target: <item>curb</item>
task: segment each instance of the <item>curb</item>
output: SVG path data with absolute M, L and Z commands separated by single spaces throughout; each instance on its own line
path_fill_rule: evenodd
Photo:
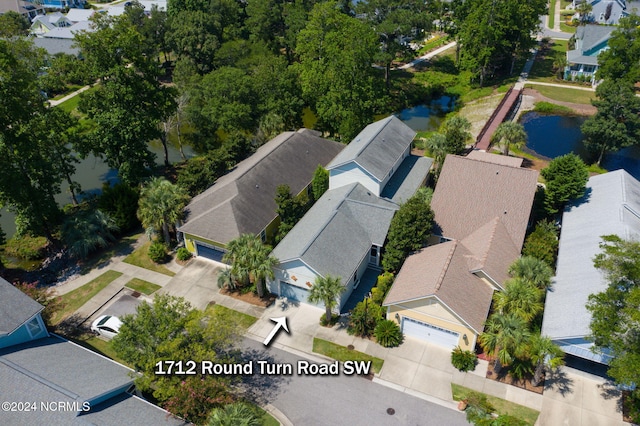
M 270 404 L 266 404 L 266 405 L 261 407 L 271 415 L 283 426 L 294 426 L 292 422 L 278 409 L 274 406 Z
M 457 403 L 448 401 L 411 389 L 377 377 L 373 378 L 373 382 L 381 385 L 404 393 L 421 399 L 441 406 L 459 412 L 457 407 Z

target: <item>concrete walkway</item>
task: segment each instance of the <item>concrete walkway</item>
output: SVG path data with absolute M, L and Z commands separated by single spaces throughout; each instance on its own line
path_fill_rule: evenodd
M 281 298 L 265 309 L 219 293 L 217 275 L 226 265 L 204 259 L 196 258 L 180 269 L 173 278 L 125 264 L 117 259 L 103 267 L 58 288 L 60 294 L 108 270 L 123 272 L 122 276 L 112 282 L 95 297 L 76 312 L 87 317 L 113 298 L 132 277 L 138 277 L 162 286 L 159 292 L 185 297 L 195 308 L 204 309 L 211 302 L 257 317 L 257 321 L 247 332 L 247 337 L 262 342 L 275 325 L 269 318 L 287 316 L 290 333 L 280 332 L 271 345 L 318 362 L 327 362 L 327 357 L 313 353 L 313 340 L 317 337 L 344 346 L 352 345 L 357 350 L 385 360 L 383 367 L 373 380 L 378 383 L 455 410 L 457 405 L 452 398 L 451 383 L 457 384 L 541 411 L 537 425 L 624 425 L 618 406 L 620 393 L 603 379 L 568 368 L 563 368 L 547 380 L 545 392 L 541 395 L 485 378 L 488 362 L 480 360 L 474 372 L 461 373 L 450 364 L 450 350 L 409 337 L 398 348 L 385 348 L 370 340 L 348 335 L 343 323 L 328 329 L 319 325 L 319 319 L 325 310 L 305 304 L 284 304 Z M 271 412 L 284 424 L 292 424 L 272 407 Z
M 87 85 L 57 100 L 48 100 L 49 104 L 51 107 L 56 106 L 70 99 L 87 90 L 92 86 L 88 85 Z

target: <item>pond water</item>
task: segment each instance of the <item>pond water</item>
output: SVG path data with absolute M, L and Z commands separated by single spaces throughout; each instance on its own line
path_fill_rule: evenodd
M 528 112 L 522 116 L 521 121 L 528 135 L 527 148 L 544 157 L 553 158 L 572 152 L 576 153 L 589 165 L 598 159 L 586 149 L 583 143 L 583 138 L 580 127 L 587 117 L 573 116 L 541 115 L 535 112 Z M 616 152 L 605 154 L 601 166 L 607 170 L 624 169 L 636 178 L 640 180 L 640 146 L 632 146 Z
M 76 166 L 76 172 L 73 176 L 73 180 L 79 183 L 85 196 L 100 193 L 103 183 L 108 182 L 111 184 L 117 183 L 117 171 L 109 168 L 103 160 L 92 155 L 80 161 Z M 0 226 L 9 239 L 15 232 L 15 215 L 3 208 L 0 212 Z M 64 205 L 72 202 L 69 190 L 69 186 L 66 181 L 61 184 L 61 193 L 55 198 L 60 206 Z M 163 148 L 159 140 L 149 143 L 149 150 L 155 154 L 157 164 L 163 164 L 164 160 L 164 155 Z M 168 147 L 169 159 L 171 163 L 180 162 L 181 158 L 178 147 L 170 143 Z M 195 154 L 191 147 L 183 145 L 183 150 L 187 158 L 192 158 Z
M 433 131 L 438 130 L 447 113 L 453 111 L 455 107 L 455 98 L 447 96 L 443 96 L 427 104 L 420 105 L 400 111 L 396 116 L 415 131 Z

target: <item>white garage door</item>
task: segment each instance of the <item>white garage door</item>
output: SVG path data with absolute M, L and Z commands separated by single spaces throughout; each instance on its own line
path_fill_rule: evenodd
M 301 302 L 309 304 L 316 306 L 324 307 L 323 303 L 315 304 L 317 305 L 312 304 L 307 300 L 309 292 L 306 288 L 301 287 L 290 284 L 280 280 L 280 296 L 285 297 L 290 301 L 294 301 Z
M 402 330 L 405 335 L 417 338 L 452 349 L 458 346 L 459 334 L 455 332 L 431 325 L 409 318 L 403 317 L 402 322 Z

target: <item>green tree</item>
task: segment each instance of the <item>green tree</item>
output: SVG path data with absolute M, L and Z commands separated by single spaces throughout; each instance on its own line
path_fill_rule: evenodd
M 504 290 L 494 293 L 493 299 L 495 311 L 501 315 L 514 315 L 529 324 L 543 311 L 543 306 L 542 299 L 543 293 L 533 283 L 519 277 L 510 279 L 505 282 Z
M 446 150 L 448 154 L 462 154 L 465 150 L 467 143 L 472 140 L 472 136 L 470 132 L 471 124 L 466 117 L 459 115 L 454 115 L 444 121 L 439 130 L 446 138 Z
M 22 15 L 14 11 L 9 10 L 0 15 L 0 38 L 9 38 L 15 36 L 24 36 L 28 35 L 30 25 L 27 19 Z
M 554 223 L 549 220 L 542 220 L 536 224 L 534 231 L 526 238 L 522 252 L 524 256 L 533 257 L 543 261 L 551 268 L 555 269 L 556 260 L 559 244 L 558 231 Z
M 222 407 L 212 410 L 207 420 L 207 426 L 260 426 L 263 424 L 261 419 L 252 407 L 246 403 L 240 402 L 226 405 Z
M 340 297 L 345 290 L 341 277 L 334 277 L 330 275 L 323 276 L 317 276 L 314 283 L 309 292 L 308 301 L 315 304 L 322 302 L 325 306 L 325 317 L 328 323 L 331 323 L 332 313 L 333 308 L 338 305 L 338 297 Z
M 277 207 L 276 213 L 277 212 L 281 221 L 276 238 L 276 241 L 281 241 L 286 235 L 304 215 L 308 211 L 310 204 L 306 191 L 294 196 L 291 193 L 288 185 L 279 185 L 276 189 L 276 195 L 275 200 Z
M 541 175 L 545 179 L 546 185 L 545 206 L 550 215 L 560 212 L 568 201 L 584 196 L 586 185 L 589 175 L 587 166 L 584 163 L 576 154 L 570 153 L 568 154 L 554 158 L 547 167 L 541 170 Z
M 401 206 L 392 219 L 387 236 L 387 243 L 385 247 L 385 253 L 382 260 L 382 266 L 386 272 L 394 272 L 400 269 L 405 258 L 411 251 L 419 249 L 430 235 L 434 216 L 429 204 L 425 203 L 421 197 L 414 196 Z
M 114 220 L 106 214 L 97 209 L 88 211 L 81 211 L 68 218 L 64 223 L 62 229 L 62 238 L 65 244 L 68 248 L 72 256 L 83 259 L 96 250 L 100 248 L 104 248 L 116 240 L 114 234 L 119 230 Z
M 39 87 L 38 75 L 43 65 L 43 57 L 40 50 L 35 48 L 27 39 L 0 40 L 0 120 L 0 203 L 16 213 L 19 232 L 31 232 L 44 236 L 52 243 L 56 244 L 55 232 L 61 218 L 60 211 L 54 197 L 60 192 L 61 182 L 73 174 L 75 159 L 70 146 L 77 142 L 74 138 L 78 122 L 62 110 L 47 107 Z
M 598 61 L 599 65 L 597 75 L 599 79 L 610 80 L 625 80 L 633 84 L 640 80 L 640 17 L 635 12 L 626 17 L 620 18 L 618 27 L 611 34 L 608 44 L 608 48 L 598 56 Z
M 227 245 L 227 251 L 223 258 L 224 262 L 231 263 L 233 276 L 246 283 L 256 286 L 256 290 L 259 297 L 263 297 L 265 292 L 265 285 L 264 280 L 268 278 L 272 280 L 274 276 L 273 267 L 279 263 L 278 259 L 270 255 L 271 247 L 263 244 L 259 236 L 252 234 L 244 234 L 239 237 L 231 241 Z
M 233 275 L 231 268 L 227 267 L 218 272 L 217 283 L 218 287 L 222 289 L 222 288 L 226 288 L 231 291 L 236 289 L 235 278 Z
M 601 252 L 594 259 L 594 266 L 604 274 L 608 287 L 602 292 L 590 295 L 587 308 L 591 314 L 591 337 L 597 350 L 609 350 L 612 358 L 609 364 L 608 374 L 620 385 L 630 385 L 640 383 L 640 334 L 638 333 L 640 321 L 640 242 L 633 240 L 624 240 L 615 235 L 603 236 L 603 241 L 600 245 Z M 640 390 L 636 387 L 632 394 L 636 401 L 640 398 Z
M 534 386 L 538 386 L 543 376 L 545 368 L 549 368 L 553 369 L 557 368 L 563 364 L 564 353 L 550 338 L 539 334 L 532 334 L 527 351 L 528 354 L 535 367 L 534 374 L 530 383 Z
M 509 151 L 512 146 L 518 149 L 522 148 L 526 144 L 527 136 L 523 126 L 519 123 L 508 121 L 500 124 L 491 138 L 491 143 L 502 147 L 503 151 L 503 155 L 509 155 Z
M 102 194 L 99 196 L 97 204 L 98 208 L 110 216 L 115 221 L 120 233 L 126 233 L 140 226 L 140 222 L 137 218 L 136 214 L 138 209 L 139 197 L 139 190 L 122 183 L 118 183 L 114 186 L 104 183 L 102 190 Z
M 494 371 L 499 374 L 503 365 L 509 364 L 519 355 L 521 355 L 524 349 L 530 335 L 526 324 L 521 318 L 513 314 L 502 315 L 492 314 L 486 322 L 484 331 L 478 339 L 480 344 L 485 351 L 495 358 L 494 365 Z
M 600 164 L 605 153 L 615 151 L 635 144 L 640 134 L 640 99 L 636 97 L 633 83 L 626 80 L 606 80 L 596 88 L 596 100 L 592 100 L 592 104 L 597 108 L 597 113 L 586 120 L 580 128 L 585 138 L 585 148 L 598 155 L 597 164 Z
M 547 263 L 535 257 L 524 255 L 511 264 L 508 271 L 511 277 L 525 281 L 532 284 L 536 288 L 542 291 L 546 291 L 550 286 L 553 275 L 553 271 Z
M 153 178 L 141 189 L 137 216 L 149 234 L 162 230 L 165 244 L 170 245 L 170 229 L 175 229 L 175 225 L 183 218 L 184 213 L 184 209 L 188 203 L 189 197 L 183 189 L 177 185 L 175 185 L 163 178 Z
M 318 166 L 314 172 L 311 185 L 314 200 L 318 200 L 329 188 L 329 172 L 322 165 L 318 165 Z
M 425 142 L 425 146 L 429 151 L 430 154 L 433 158 L 436 165 L 434 172 L 435 176 L 439 176 L 439 174 L 447 154 L 448 154 L 448 148 L 447 139 L 445 135 L 441 133 L 434 132 L 426 138 Z
M 354 335 L 362 337 L 368 337 L 372 335 L 379 321 L 384 320 L 385 310 L 381 306 L 371 301 L 369 298 L 365 298 L 363 301 L 359 302 L 351 312 L 349 316 L 348 333 Z
M 576 11 L 579 15 L 579 20 L 581 25 L 586 25 L 589 20 L 589 16 L 593 9 L 593 8 L 592 4 L 587 1 L 584 1 L 577 4 L 575 9 Z
M 223 404 L 230 402 L 228 384 L 230 379 L 209 375 L 199 375 L 186 377 L 173 374 L 156 374 L 159 368 L 166 372 L 169 367 L 165 364 L 158 368 L 157 363 L 162 360 L 192 360 L 197 363 L 205 360 L 215 362 L 229 362 L 228 354 L 232 347 L 239 339 L 240 331 L 237 325 L 232 323 L 223 315 L 217 312 L 207 313 L 194 309 L 184 299 L 166 295 L 157 295 L 151 304 L 144 302 L 137 306 L 136 315 L 127 315 L 122 318 L 123 323 L 118 334 L 112 341 L 112 347 L 120 357 L 143 375 L 135 380 L 140 390 L 152 392 L 159 402 L 173 413 L 187 419 L 202 422 L 210 410 Z
M 193 197 L 203 192 L 211 186 L 227 169 L 227 164 L 229 159 L 228 154 L 225 149 L 217 149 L 204 156 L 191 158 L 187 162 L 179 171 L 177 181 L 178 185 L 185 189 L 188 194 Z
M 430 28 L 434 19 L 428 14 L 427 3 L 419 0 L 369 0 L 355 3 L 355 8 L 360 18 L 366 22 L 379 37 L 380 48 L 376 58 L 377 62 L 383 64 L 385 69 L 385 81 L 388 89 L 389 85 L 390 69 L 391 64 L 398 56 L 407 58 L 412 56 L 413 51 L 403 38 Z
M 303 97 L 318 117 L 317 127 L 333 135 L 337 133 L 343 140 L 350 140 L 367 124 L 373 120 L 376 104 L 381 100 L 379 83 L 371 66 L 378 49 L 377 37 L 373 30 L 357 19 L 340 13 L 334 0 L 315 4 L 306 27 L 298 33 L 297 53 L 301 59 L 297 67 L 302 88 Z

